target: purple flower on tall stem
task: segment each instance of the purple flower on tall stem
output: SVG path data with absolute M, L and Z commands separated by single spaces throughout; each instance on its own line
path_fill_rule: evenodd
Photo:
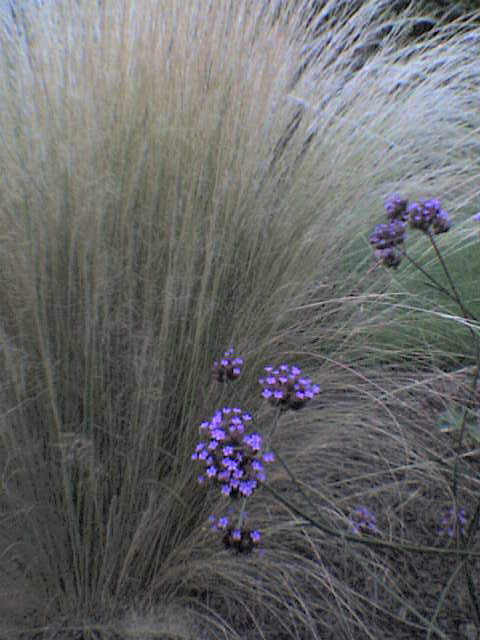
M 238 553 L 249 553 L 253 551 L 259 552 L 258 545 L 261 538 L 261 533 L 257 530 L 245 527 L 245 522 L 246 513 L 243 513 L 240 519 L 234 524 L 230 522 L 231 518 L 227 516 L 222 516 L 217 519 L 213 514 L 209 516 L 208 520 L 212 532 L 221 531 L 223 544 L 228 549 L 234 550 Z
M 464 507 L 457 509 L 456 514 L 453 506 L 442 508 L 441 526 L 438 531 L 438 535 L 441 536 L 453 537 L 458 532 L 465 536 L 465 528 L 467 521 L 467 515 Z
M 410 226 L 428 233 L 432 226 L 434 234 L 446 233 L 450 228 L 450 220 L 447 212 L 441 209 L 440 203 L 436 198 L 430 199 L 422 199 L 420 203 L 416 202 L 412 203 L 408 208 Z
M 408 219 L 408 215 L 407 208 L 409 200 L 395 193 L 388 197 L 385 204 L 385 208 L 387 212 L 387 217 L 391 220 L 400 220 L 404 222 Z
M 448 213 L 441 209 L 440 203 L 436 198 L 424 199 L 420 202 L 414 202 L 409 205 L 407 199 L 397 194 L 393 194 L 387 198 L 385 206 L 388 222 L 376 225 L 373 232 L 370 236 L 369 240 L 375 251 L 375 255 L 379 262 L 388 268 L 397 268 L 401 262 L 404 252 L 401 247 L 406 237 L 405 222 L 409 221 L 410 227 L 431 235 L 431 229 L 435 235 L 447 232 L 450 228 L 450 221 Z
M 286 364 L 282 364 L 276 369 L 270 366 L 264 368 L 268 376 L 259 378 L 259 383 L 263 387 L 262 396 L 273 405 L 278 407 L 283 410 L 290 409 L 297 410 L 303 407 L 310 400 L 319 393 L 319 387 L 311 382 L 309 378 L 301 375 L 301 370 L 296 366 L 291 367 Z
M 243 364 L 243 360 L 241 357 L 235 356 L 233 347 L 231 347 L 226 351 L 224 352 L 223 357 L 213 363 L 213 375 L 216 380 L 221 383 L 235 380 L 240 376 Z
M 373 513 L 365 506 L 358 506 L 349 518 L 349 522 L 352 530 L 355 534 L 366 533 L 376 533 L 376 519 Z
M 200 476 L 199 481 L 204 483 L 207 478 L 220 486 L 221 493 L 226 496 L 234 498 L 241 495 L 245 497 L 250 496 L 265 480 L 265 474 L 262 460 L 267 463 L 273 461 L 273 454 L 266 452 L 262 452 L 262 437 L 257 433 L 245 433 L 248 424 L 252 419 L 250 415 L 238 408 L 225 407 L 221 410 L 216 411 L 211 420 L 202 422 L 200 426 L 200 432 L 206 439 L 197 444 L 191 458 L 204 464 L 204 475 Z

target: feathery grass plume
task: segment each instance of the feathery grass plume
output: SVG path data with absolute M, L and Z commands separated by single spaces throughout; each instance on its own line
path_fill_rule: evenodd
M 279 362 L 293 355 L 303 368 L 328 358 L 354 368 L 369 349 L 362 340 L 375 336 L 385 310 L 369 303 L 382 302 L 383 276 L 373 272 L 370 284 L 357 282 L 370 257 L 364 238 L 374 219 L 378 198 L 394 190 L 443 193 L 449 207 L 457 198 L 462 207 L 473 206 L 480 160 L 473 134 L 478 131 L 476 56 L 470 42 L 479 32 L 471 15 L 453 25 L 441 24 L 420 43 L 407 42 L 413 8 L 391 16 L 387 2 L 367 0 L 355 10 L 334 10 L 334 0 L 316 13 L 310 0 L 293 3 L 163 0 L 60 0 L 37 7 L 25 5 L 21 30 L 7 15 L 0 29 L 0 418 L 0 518 L 2 593 L 28 593 L 27 627 L 53 630 L 61 622 L 92 634 L 110 633 L 121 603 L 154 600 L 195 609 L 195 621 L 213 637 L 245 637 L 244 629 L 253 628 L 266 637 L 310 637 L 337 629 L 339 619 L 352 631 L 365 631 L 356 614 L 366 606 L 343 591 L 341 575 L 330 578 L 325 563 L 313 560 L 321 539 L 306 540 L 293 518 L 284 530 L 272 528 L 264 567 L 227 560 L 209 544 L 202 526 L 212 509 L 211 498 L 198 485 L 190 458 L 200 421 L 220 393 L 214 381 L 203 378 L 213 359 L 232 339 L 257 369 L 274 346 Z M 256 396 L 256 381 L 238 381 L 239 401 Z M 338 609 L 318 616 L 328 588 L 335 591 Z M 279 513 L 260 501 L 253 522 Z M 322 389 L 334 379 L 327 370 L 314 374 Z M 363 436 L 367 443 L 375 429 L 365 419 Z M 311 476 L 311 466 L 295 470 L 306 480 Z M 285 428 L 285 448 L 291 446 L 292 432 Z M 181 637 L 201 634 L 178 627 Z

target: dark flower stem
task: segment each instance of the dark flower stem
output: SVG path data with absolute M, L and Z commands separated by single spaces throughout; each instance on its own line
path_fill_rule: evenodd
M 462 446 L 466 428 L 466 418 L 469 404 L 473 401 L 480 373 L 480 358 L 479 349 L 478 332 L 469 326 L 469 330 L 472 335 L 474 346 L 474 356 L 477 364 L 470 388 L 468 399 L 463 409 L 460 430 L 457 444 L 457 448 L 452 481 L 452 491 L 455 501 L 457 496 L 458 474 L 458 469 Z M 461 310 L 463 315 L 466 320 L 470 319 L 479 322 L 476 318 L 464 305 L 459 294 L 441 253 L 430 229 L 425 232 L 428 236 L 442 267 L 451 288 L 455 300 Z M 471 558 L 467 558 L 464 564 L 464 569 L 467 586 L 475 617 L 477 628 L 480 624 L 480 607 L 471 571 Z M 468 540 L 473 542 L 473 537 L 476 533 L 476 529 L 469 529 L 468 536 Z M 465 543 L 464 536 L 460 534 L 460 541 L 465 549 Z M 478 520 L 478 504 L 475 519 Z
M 474 314 L 469 311 L 463 304 L 459 298 L 455 288 L 454 289 L 454 295 L 446 288 L 441 285 L 436 279 L 423 268 L 419 263 L 406 253 L 406 251 L 402 250 L 401 254 L 414 265 L 416 269 L 429 279 L 430 283 L 424 283 L 428 286 L 431 286 L 448 297 L 459 305 L 466 319 L 470 318 L 471 320 L 478 321 Z
M 279 420 L 281 414 L 281 410 L 282 409 L 278 408 L 276 410 L 274 419 L 270 431 L 265 437 L 265 446 L 266 450 L 271 450 L 270 444 L 274 435 L 275 432 L 278 426 Z M 276 455 L 277 455 L 273 450 L 271 451 Z
M 456 302 L 460 308 L 463 314 L 465 319 L 471 319 L 478 323 L 478 320 L 464 305 L 459 295 L 455 285 L 447 267 L 439 250 L 432 233 L 429 230 L 425 232 L 428 236 L 431 242 L 433 247 L 442 267 L 445 274 L 448 280 L 450 286 L 453 292 L 453 298 Z

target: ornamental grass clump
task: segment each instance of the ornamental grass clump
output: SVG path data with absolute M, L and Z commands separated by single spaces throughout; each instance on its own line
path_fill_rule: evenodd
M 388 497 L 395 497 L 400 466 L 413 473 L 396 445 L 405 441 L 403 418 L 394 424 L 389 451 L 376 452 L 387 426 L 375 423 L 397 378 L 386 376 L 376 388 L 377 362 L 389 353 L 374 351 L 378 323 L 377 306 L 391 299 L 377 292 L 386 278 L 373 271 L 364 296 L 365 228 L 370 225 L 372 205 L 395 183 L 424 194 L 427 189 L 478 207 L 478 66 L 473 19 L 440 25 L 417 46 L 403 46 L 415 11 L 392 13 L 393 2 L 205 0 L 57 0 L 53 2 L 18 2 L 17 23 L 2 12 L 0 33 L 0 636 L 4 637 L 3 604 L 11 601 L 24 628 L 11 636 L 81 637 L 286 638 L 377 637 L 362 589 L 347 591 L 341 566 L 347 547 L 345 516 L 353 500 L 373 508 L 384 532 L 386 516 L 373 494 L 362 494 L 362 454 Z M 116 625 L 125 602 L 166 604 L 196 611 L 197 629 L 125 633 Z M 240 510 L 229 517 L 229 546 L 260 529 L 266 549 L 264 566 L 217 551 L 204 527 L 210 513 L 221 514 L 226 502 Z M 274 501 L 269 486 L 285 498 L 298 496 L 310 482 L 323 519 L 340 518 L 339 530 L 329 534 L 308 529 L 307 518 Z M 293 393 L 281 381 L 258 388 L 265 353 L 276 362 L 298 362 L 321 385 L 322 403 L 301 372 Z M 222 409 L 238 408 L 254 417 L 233 445 L 197 426 L 218 407 L 226 430 L 231 425 Z M 258 358 L 247 381 L 237 354 L 229 352 L 232 336 Z M 190 459 L 200 439 L 208 459 Z M 278 440 L 270 447 L 270 423 L 276 424 Z M 378 600 L 376 613 L 397 610 Z M 245 500 L 251 500 L 248 522 L 241 508 Z M 290 485 L 282 459 L 298 483 Z

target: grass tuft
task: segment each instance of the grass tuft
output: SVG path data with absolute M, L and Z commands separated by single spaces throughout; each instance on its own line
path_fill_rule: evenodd
M 395 190 L 414 198 L 440 196 L 455 225 L 444 246 L 456 274 L 470 268 L 460 285 L 465 302 L 479 313 L 473 256 L 477 240 L 470 218 L 478 210 L 479 136 L 478 67 L 479 14 L 466 14 L 452 23 L 438 21 L 426 35 L 412 41 L 413 4 L 395 12 L 388 2 L 367 0 L 354 11 L 335 10 L 331 1 L 316 15 L 309 0 L 289 3 L 212 0 L 208 2 L 63 0 L 7 18 L 0 28 L 0 556 L 0 606 L 10 634 L 28 630 L 52 639 L 68 632 L 75 638 L 241 638 L 388 637 L 386 622 L 392 615 L 407 638 L 424 637 L 431 598 L 406 608 L 402 602 L 415 586 L 415 568 L 384 550 L 365 571 L 374 551 L 361 549 L 354 567 L 339 539 L 327 540 L 263 492 L 249 513 L 263 528 L 265 557 L 241 561 L 218 548 L 208 528 L 208 514 L 221 512 L 222 500 L 199 487 L 191 457 L 202 420 L 231 399 L 210 377 L 212 362 L 232 344 L 253 373 L 271 360 L 292 358 L 316 376 L 323 397 L 299 418 L 281 424 L 281 452 L 296 476 L 340 528 L 360 500 L 374 508 L 384 537 L 414 535 L 427 544 L 436 516 L 430 505 L 449 501 L 441 460 L 451 449 L 429 431 L 433 418 L 423 403 L 452 377 L 439 366 L 469 364 L 466 328 L 443 300 L 445 312 L 433 316 L 412 269 L 404 265 L 394 274 L 373 268 L 368 236 L 387 195 Z M 234 402 L 264 419 L 255 375 L 236 383 Z M 268 479 L 275 490 L 295 493 L 280 466 Z M 410 250 L 426 266 L 434 257 L 425 243 L 413 241 Z M 472 503 L 476 479 L 465 488 L 465 504 Z

